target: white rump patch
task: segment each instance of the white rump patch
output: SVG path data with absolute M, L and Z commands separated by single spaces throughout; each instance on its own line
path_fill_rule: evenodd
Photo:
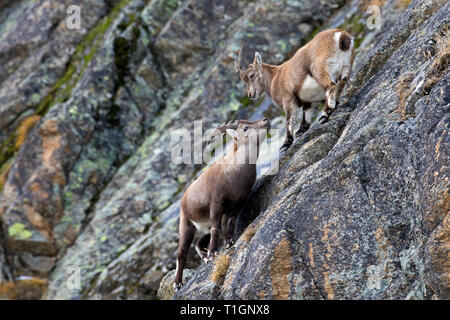
M 340 46 L 339 45 L 341 34 L 341 32 L 336 32 L 334 35 L 335 45 L 336 43 L 336 47 L 338 50 Z
M 200 222 L 191 221 L 194 225 L 197 230 L 198 231 L 207 232 L 208 234 L 211 226 L 210 220 L 208 218 L 207 220 Z
M 321 101 L 325 100 L 326 96 L 325 95 L 325 91 L 318 83 L 314 78 L 309 75 L 308 75 L 303 83 L 302 87 L 300 91 L 300 99 L 306 102 L 312 102 Z

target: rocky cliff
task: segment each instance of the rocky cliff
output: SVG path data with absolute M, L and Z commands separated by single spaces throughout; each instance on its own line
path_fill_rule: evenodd
M 25 287 L 26 298 L 69 299 L 146 299 L 159 298 L 313 299 L 434 298 L 450 298 L 449 219 L 449 38 L 450 5 L 440 0 L 346 1 L 342 0 L 318 1 L 231 1 L 87 0 L 71 1 L 33 0 L 0 2 L 0 224 L 0 297 L 23 298 L 20 288 Z M 249 54 L 258 49 L 268 63 L 281 63 L 320 30 L 338 26 L 354 34 L 358 49 L 354 69 L 342 104 L 326 124 L 314 124 L 280 160 L 279 172 L 259 178 L 237 224 L 236 244 L 209 265 L 200 265 L 193 251 L 189 260 L 185 286 L 173 297 L 170 287 L 175 265 L 179 200 L 186 186 L 201 172 L 203 165 L 175 165 L 171 160 L 171 133 L 183 127 L 192 131 L 194 121 L 202 120 L 205 129 L 231 118 L 255 119 L 266 115 L 280 128 L 284 127 L 283 116 L 266 97 L 251 104 L 232 67 L 239 46 L 244 43 Z M 81 6 L 81 29 L 69 30 L 66 23 L 66 7 L 72 4 Z M 368 5 L 381 6 L 381 28 L 368 29 Z M 75 287 L 66 285 L 74 266 L 80 280 Z

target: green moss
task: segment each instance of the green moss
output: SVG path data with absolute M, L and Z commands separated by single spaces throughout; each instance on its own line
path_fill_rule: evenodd
M 65 101 L 69 98 L 74 87 L 75 87 L 86 68 L 94 56 L 103 40 L 104 35 L 112 23 L 117 17 L 122 9 L 131 1 L 129 0 L 122 0 L 112 9 L 109 14 L 105 17 L 94 27 L 87 34 L 77 47 L 69 65 L 65 73 L 55 84 L 48 95 L 44 98 L 36 109 L 36 114 L 41 115 L 45 115 L 52 106 Z
M 24 225 L 21 223 L 16 223 L 14 224 L 8 228 L 8 235 L 17 240 L 25 240 L 31 237 L 32 236 L 32 232 L 28 230 L 26 230 Z
M 241 104 L 242 107 L 245 108 L 252 104 L 253 103 L 251 99 L 248 98 L 248 96 L 245 96 L 239 100 Z
M 282 52 L 286 52 L 288 47 L 287 43 L 285 42 L 287 41 L 282 40 L 278 40 L 277 43 L 280 48 Z

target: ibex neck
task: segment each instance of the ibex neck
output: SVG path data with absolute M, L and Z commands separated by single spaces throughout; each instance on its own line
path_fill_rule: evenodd
M 262 70 L 264 77 L 265 85 L 265 89 L 266 93 L 270 96 L 270 90 L 272 81 L 278 69 L 278 66 L 277 66 L 264 63 L 262 65 Z
M 253 143 L 245 144 L 241 144 L 239 145 L 235 142 L 233 146 L 227 153 L 223 159 L 229 164 L 231 170 L 237 170 L 254 166 L 256 169 L 256 164 L 259 153 L 259 147 Z

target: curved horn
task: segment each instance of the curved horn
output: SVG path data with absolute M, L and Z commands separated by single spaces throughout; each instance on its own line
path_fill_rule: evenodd
M 243 53 L 243 46 L 241 46 L 239 50 L 238 58 L 239 59 L 235 60 L 235 67 L 237 72 L 239 73 L 245 69 L 244 64 L 243 58 L 244 60 Z
M 223 123 L 219 126 L 210 134 L 209 141 L 215 136 L 219 133 L 221 134 L 225 134 L 227 129 L 232 129 L 236 130 L 238 128 L 239 122 L 238 120 L 232 120 L 227 123 L 225 122 Z

